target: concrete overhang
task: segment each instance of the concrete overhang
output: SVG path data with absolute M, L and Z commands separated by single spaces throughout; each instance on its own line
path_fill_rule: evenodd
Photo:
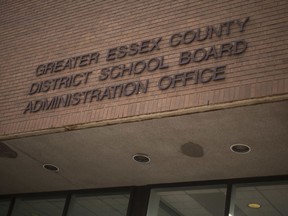
M 0 157 L 0 168 L 1 172 L 0 185 L 0 194 L 8 194 L 66 190 L 142 185 L 164 183 L 237 178 L 279 175 L 288 175 L 288 101 L 276 102 L 198 113 L 127 123 L 85 129 L 16 139 L 7 140 L 2 142 L 18 154 L 16 158 Z M 230 146 L 237 143 L 245 144 L 251 146 L 251 152 L 246 154 L 237 154 L 230 151 Z M 132 156 L 137 153 L 143 153 L 150 156 L 151 162 L 147 164 L 143 164 L 133 161 Z M 191 147 L 192 155 L 183 149 L 183 144 L 194 143 L 202 153 L 193 158 L 193 144 Z M 54 164 L 60 168 L 60 172 L 53 172 L 43 169 L 42 165 L 46 163 Z

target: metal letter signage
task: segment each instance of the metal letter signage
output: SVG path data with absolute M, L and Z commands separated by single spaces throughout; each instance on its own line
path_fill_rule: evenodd
M 225 75 L 226 65 L 196 69 L 171 75 L 165 75 L 160 78 L 157 83 L 151 83 L 149 79 L 143 80 L 136 80 L 100 88 L 95 88 L 56 96 L 48 98 L 35 99 L 28 102 L 23 112 L 24 114 L 50 110 L 82 104 L 97 102 L 104 100 L 114 99 L 122 97 L 127 97 L 141 93 L 147 93 L 150 85 L 157 86 L 159 90 L 164 91 L 168 89 L 203 83 L 204 84 L 225 79 Z M 169 38 L 168 45 L 172 48 L 207 40 L 224 36 L 228 36 L 234 33 L 244 32 L 250 17 L 242 19 L 231 20 L 214 25 L 209 25 L 203 28 L 190 29 L 184 32 L 179 32 L 174 34 Z M 97 74 L 98 82 L 110 80 L 118 80 L 124 77 L 137 76 L 144 74 L 153 74 L 160 70 L 166 71 L 169 67 L 165 55 L 144 60 L 136 61 L 126 64 L 119 64 L 99 69 Z M 248 47 L 247 42 L 243 39 L 239 39 L 233 41 L 217 44 L 207 47 L 200 47 L 190 50 L 182 51 L 179 55 L 178 64 L 179 66 L 209 61 L 211 59 L 217 59 L 228 56 L 236 56 L 244 53 Z M 28 93 L 29 96 L 33 97 L 39 93 L 45 93 L 62 89 L 84 87 L 89 81 L 90 77 L 96 74 L 90 71 L 68 75 L 63 75 L 57 78 L 49 79 L 33 82 L 30 86 Z M 48 74 L 62 73 L 69 70 L 95 65 L 99 62 L 100 52 L 93 52 L 86 54 L 68 58 L 61 60 L 40 64 L 36 69 L 36 77 L 42 77 Z M 161 46 L 164 42 L 160 36 L 159 38 L 150 39 L 108 49 L 105 58 L 108 63 L 112 62 L 117 59 L 122 59 L 128 56 L 133 56 L 160 51 Z

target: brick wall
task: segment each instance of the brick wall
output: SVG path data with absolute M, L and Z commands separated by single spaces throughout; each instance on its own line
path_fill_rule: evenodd
M 99 1 L 10 1 L 1 0 L 0 5 L 0 70 L 1 74 L 0 97 L 0 139 L 6 139 L 17 135 L 34 134 L 40 131 L 51 131 L 56 128 L 70 128 L 102 122 L 111 123 L 116 120 L 137 118 L 146 115 L 155 116 L 160 113 L 168 113 L 174 111 L 225 104 L 270 97 L 283 96 L 287 98 L 288 88 L 287 57 L 288 51 L 287 40 L 288 2 L 284 0 L 222 1 L 190 1 L 186 0 L 170 1 L 117 1 L 113 0 Z M 57 96 L 83 92 L 93 89 L 104 89 L 109 86 L 131 82 L 143 82 L 149 78 L 149 86 L 147 92 L 97 101 L 31 113 L 22 114 L 30 101 L 49 99 Z M 176 82 L 176 87 L 160 91 L 156 83 L 163 77 L 205 68 L 213 68 L 225 65 L 225 79 L 195 84 L 190 79 L 184 87 L 181 82 Z M 145 71 L 143 73 L 99 81 L 100 70 L 104 68 L 155 58 L 163 55 L 168 68 L 151 72 Z M 180 65 L 179 60 L 180 53 L 187 51 L 193 52 L 201 47 L 207 50 L 215 44 L 218 50 L 220 45 L 241 40 L 247 41 L 247 48 L 242 54 L 229 56 L 228 52 L 221 57 Z M 43 75 L 36 77 L 36 70 L 39 65 L 95 52 L 100 52 L 98 63 Z M 207 39 L 173 47 L 169 45 L 169 40 L 173 34 L 199 29 L 204 31 L 207 26 L 217 27 L 228 21 L 232 21 L 229 35 L 223 33 L 221 37 L 214 35 Z M 87 82 L 76 87 L 65 88 L 29 95 L 31 84 L 89 71 L 93 71 Z M 109 61 L 106 60 L 107 50 L 112 48 L 153 39 L 162 37 L 158 48 L 152 51 Z M 249 16 L 249 20 L 245 25 L 244 31 L 240 31 L 237 21 L 243 22 Z

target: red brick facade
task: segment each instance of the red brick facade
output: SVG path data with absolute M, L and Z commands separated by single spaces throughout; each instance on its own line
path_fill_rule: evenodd
M 190 1 L 186 0 L 172 1 L 107 1 L 0 1 L 0 56 L 1 71 L 0 100 L 0 139 L 67 129 L 97 125 L 159 117 L 163 114 L 172 115 L 201 110 L 223 107 L 243 102 L 260 102 L 287 99 L 288 87 L 287 59 L 288 51 L 287 42 L 288 2 L 284 0 L 224 1 Z M 27 107 L 30 101 L 48 99 L 58 96 L 98 89 L 104 92 L 106 87 L 133 82 L 143 82 L 149 80 L 147 92 L 112 98 L 104 97 L 100 100 L 94 100 L 90 102 L 31 113 Z M 152 71 L 144 70 L 141 74 L 127 75 L 113 79 L 99 80 L 101 70 L 122 64 L 129 65 L 143 60 L 148 61 L 153 58 L 161 56 L 169 67 Z M 156 83 L 165 76 L 171 76 L 200 69 L 221 67 L 225 65 L 225 72 L 218 75 L 223 78 L 205 83 L 195 83 L 195 76 L 184 85 L 182 81 L 177 81 L 174 88 L 160 90 Z M 55 79 L 92 71 L 87 82 L 67 88 L 63 87 L 29 95 L 32 83 Z M 40 65 L 76 57 L 81 61 L 79 56 L 83 56 L 83 67 L 67 68 L 61 71 L 37 76 L 36 69 Z M 110 51 L 111 60 L 107 61 L 107 54 L 110 49 L 126 45 L 128 50 L 133 43 L 137 43 L 137 53 L 114 59 L 114 50 Z M 175 44 L 188 30 L 194 30 L 190 35 L 194 42 L 174 46 L 168 44 L 173 34 Z M 180 53 L 187 51 L 194 53 L 196 60 L 184 65 L 179 65 Z M 99 52 L 97 63 L 86 64 L 85 54 Z M 237 54 L 235 42 L 244 40 L 247 46 L 245 49 L 239 45 L 241 53 Z M 206 39 L 197 38 L 196 32 L 200 31 L 204 37 L 207 27 L 209 32 Z M 205 49 L 195 51 L 205 47 L 207 58 L 197 62 Z M 160 39 L 158 46 L 153 48 L 153 40 Z M 205 80 L 212 74 L 208 71 Z M 180 80 L 185 75 L 177 75 Z M 223 32 L 218 36 L 216 30 Z M 231 50 L 223 51 L 224 47 Z

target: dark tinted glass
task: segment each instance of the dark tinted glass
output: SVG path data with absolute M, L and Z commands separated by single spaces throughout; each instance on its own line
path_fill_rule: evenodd
M 5 216 L 7 215 L 10 203 L 10 200 L 6 199 L 2 200 L 0 200 L 0 216 Z
M 158 189 L 152 190 L 150 198 L 148 212 L 147 216 L 206 216 L 220 216 L 224 215 L 225 204 L 226 190 L 226 186 L 210 186 L 208 187 L 200 187 L 182 188 L 162 189 Z
M 277 184 L 260 184 L 238 185 L 234 186 L 234 192 L 232 195 L 232 200 L 230 210 L 230 216 L 284 216 L 288 215 L 288 183 L 281 183 Z
M 78 195 L 74 195 L 71 200 L 68 213 L 68 216 L 83 216 L 81 215 L 90 216 L 126 216 L 128 207 L 129 199 L 129 193 L 123 193 L 119 194 L 96 194 L 90 195 L 84 194 Z
M 62 214 L 65 202 L 65 198 L 59 197 L 52 198 L 48 197 L 50 198 L 38 198 L 40 199 L 34 198 L 20 198 L 16 200 L 14 208 L 12 212 L 12 216 L 62 216 Z

